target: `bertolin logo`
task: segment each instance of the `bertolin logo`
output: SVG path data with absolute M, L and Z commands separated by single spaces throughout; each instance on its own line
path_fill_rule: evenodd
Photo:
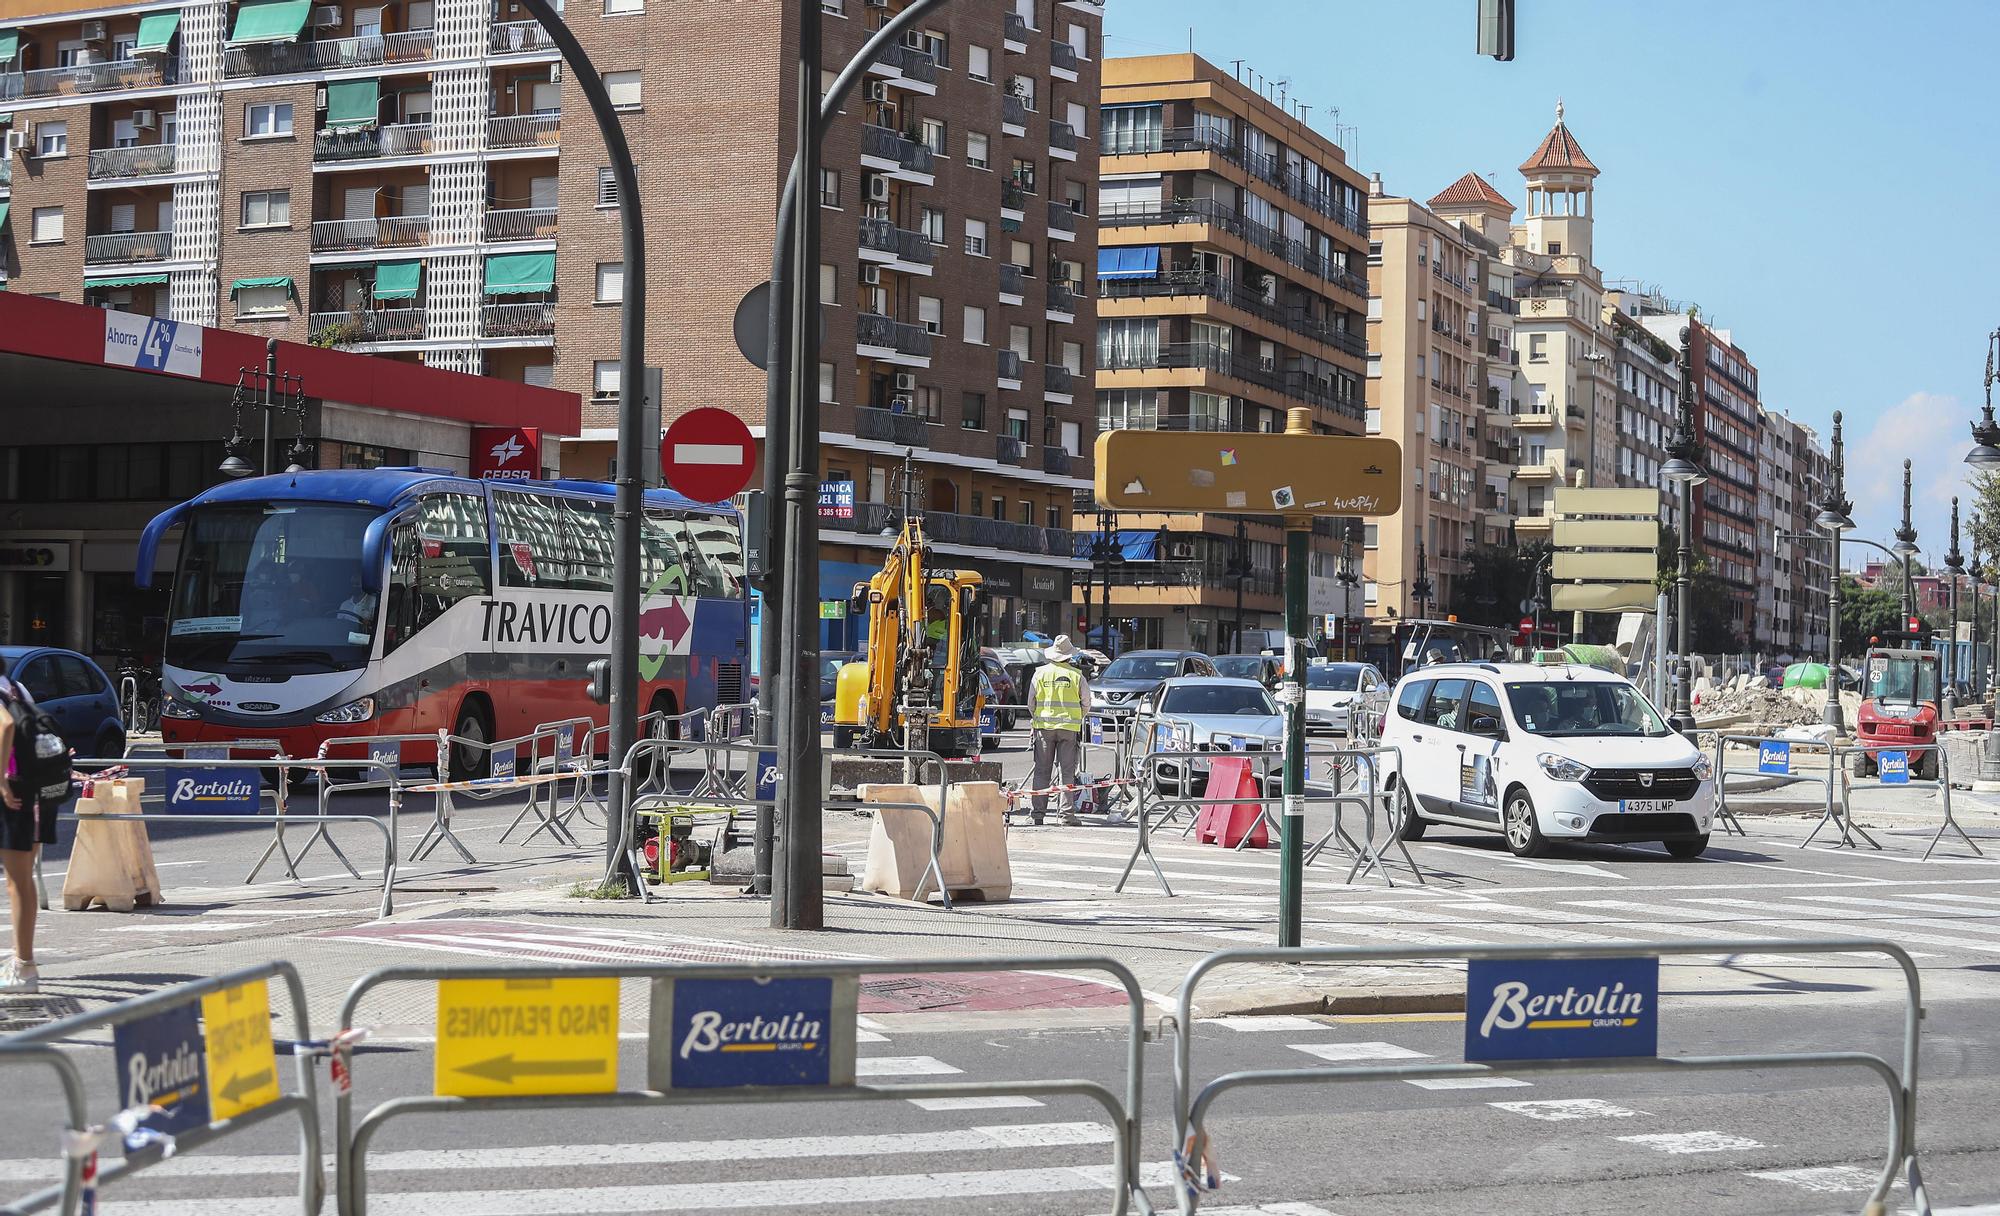
M 1759 754 L 1760 766 L 1789 766 L 1789 744 L 1774 744 L 1766 743 L 1760 745 Z
M 257 792 L 252 782 L 247 778 L 231 777 L 208 779 L 193 777 L 180 777 L 175 783 L 172 800 L 176 803 L 201 802 L 238 802 L 253 798 Z
M 812 1052 L 824 1038 L 825 1028 L 820 1020 L 802 1013 L 789 1013 L 771 1020 L 760 1015 L 728 1020 L 715 1010 L 701 1010 L 692 1014 L 687 1031 L 677 1050 L 682 1060 L 719 1053 L 761 1053 Z
M 201 1074 L 201 1060 L 189 1042 L 181 1041 L 171 1056 L 155 1060 L 140 1050 L 128 1056 L 124 1104 L 127 1109 L 152 1105 L 171 1106 L 196 1094 Z
M 1560 991 L 1534 995 L 1528 983 L 1511 979 L 1494 986 L 1490 1004 L 1479 1027 L 1481 1038 L 1490 1038 L 1494 1029 L 1541 1031 L 1634 1027 L 1646 1013 L 1644 993 L 1626 990 L 1623 981 L 1591 991 L 1569 986 Z

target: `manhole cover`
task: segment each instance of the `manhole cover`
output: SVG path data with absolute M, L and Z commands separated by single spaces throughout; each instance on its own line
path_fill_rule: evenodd
M 72 997 L 31 995 L 27 996 L 0 998 L 0 1032 L 10 1033 L 29 1029 L 82 1012 L 82 1005 Z
M 860 986 L 861 991 L 870 996 L 886 999 L 899 1006 L 926 1009 L 940 1008 L 964 1004 L 977 993 L 975 989 L 923 978 L 905 977 L 863 982 Z

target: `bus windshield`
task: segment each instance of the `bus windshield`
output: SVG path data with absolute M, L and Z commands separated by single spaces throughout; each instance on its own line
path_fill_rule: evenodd
M 183 541 L 164 656 L 166 664 L 184 668 L 254 665 L 303 671 L 337 671 L 361 668 L 368 661 L 377 620 L 377 595 L 363 589 L 361 562 L 363 532 L 379 512 L 368 508 L 309 503 L 205 505 L 194 512 Z

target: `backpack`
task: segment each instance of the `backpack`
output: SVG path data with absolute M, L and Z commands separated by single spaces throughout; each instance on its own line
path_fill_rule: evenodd
M 72 774 L 69 749 L 51 716 L 24 695 L 0 696 L 12 721 L 14 771 L 10 779 L 23 803 L 60 804 L 69 798 L 72 786 Z

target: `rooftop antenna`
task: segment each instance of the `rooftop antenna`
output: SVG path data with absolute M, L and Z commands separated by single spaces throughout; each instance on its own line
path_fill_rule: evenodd
M 1238 82 L 1241 83 L 1245 60 L 1239 58 L 1231 61 L 1233 73 Z

